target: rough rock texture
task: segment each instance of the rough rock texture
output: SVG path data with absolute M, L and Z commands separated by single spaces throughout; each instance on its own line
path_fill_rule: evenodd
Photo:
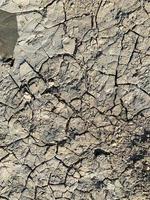
M 9 56 L 0 63 L 0 200 L 53 200 L 57 199 L 64 200 L 148 200 L 150 188 L 150 167 L 149 150 L 150 128 L 150 7 L 150 0 L 0 0 L 0 9 L 17 15 L 19 39 L 15 48 L 13 58 Z M 0 53 L 3 53 L 1 48 Z

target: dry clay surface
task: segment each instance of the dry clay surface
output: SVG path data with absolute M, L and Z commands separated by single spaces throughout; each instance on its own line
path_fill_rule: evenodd
M 0 0 L 0 10 L 16 14 L 19 38 L 15 47 L 13 58 L 7 56 L 0 64 L 0 200 L 53 200 L 57 199 L 64 200 L 149 200 L 150 182 L 150 159 L 149 155 L 150 123 L 150 0 Z

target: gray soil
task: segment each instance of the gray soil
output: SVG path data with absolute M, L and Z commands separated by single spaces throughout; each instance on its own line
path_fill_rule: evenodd
M 150 159 L 149 155 L 150 135 L 150 13 L 150 2 L 145 0 L 29 0 L 2 0 L 0 4 L 0 54 L 3 59 L 0 64 L 0 200 L 113 200 L 149 200 L 150 182 Z

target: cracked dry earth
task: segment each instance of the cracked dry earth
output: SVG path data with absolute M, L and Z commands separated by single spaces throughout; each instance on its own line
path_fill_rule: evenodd
M 53 200 L 57 199 L 64 200 L 148 200 L 150 196 L 150 166 L 149 160 L 150 118 L 150 6 L 150 0 L 42 0 L 0 0 L 0 6 L 1 12 L 15 13 L 17 20 L 19 37 L 16 45 L 17 34 L 12 34 L 11 41 L 7 40 L 7 33 L 12 30 L 9 23 L 5 23 L 5 46 L 1 45 L 0 82 L 0 200 Z M 15 44 L 13 59 L 10 55 Z M 8 47 L 11 42 L 12 48 Z

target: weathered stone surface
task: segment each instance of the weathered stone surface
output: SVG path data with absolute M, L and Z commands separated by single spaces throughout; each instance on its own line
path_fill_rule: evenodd
M 148 200 L 150 187 L 149 182 L 150 163 L 149 156 L 150 122 L 150 42 L 149 38 L 150 28 L 150 1 L 128 0 L 50 0 L 0 0 L 0 31 L 6 31 L 6 35 L 0 32 L 0 55 L 2 59 L 0 66 L 0 199 L 15 200 L 53 200 L 58 199 L 71 200 Z M 3 16 L 12 12 L 13 20 L 3 28 Z M 6 42 L 5 49 L 1 42 Z

